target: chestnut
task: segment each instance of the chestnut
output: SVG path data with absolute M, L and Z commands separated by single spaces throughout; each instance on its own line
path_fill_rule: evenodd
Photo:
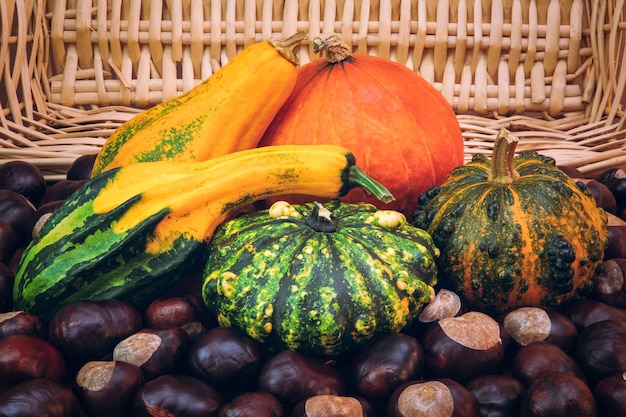
M 535 341 L 544 341 L 553 343 L 562 349 L 566 352 L 571 352 L 574 348 L 578 332 L 575 325 L 565 314 L 551 309 L 539 307 L 520 307 L 511 311 L 504 316 L 502 324 L 511 339 L 513 345 L 516 349 Z
M 402 333 L 393 333 L 380 336 L 364 345 L 356 354 L 349 368 L 348 375 L 349 381 L 354 391 L 372 403 L 385 403 L 396 388 L 407 381 L 421 378 L 424 367 L 424 352 L 422 347 L 415 337 Z
M 559 372 L 548 372 L 543 374 L 541 378 L 536 378 L 530 383 L 522 397 L 521 404 L 521 417 L 597 417 L 597 406 L 591 390 L 585 382 L 572 374 Z
M 581 365 L 590 379 L 594 382 L 620 371 L 626 371 L 626 322 L 611 320 L 605 320 L 591 325 L 582 330 L 579 334 L 576 349 L 576 356 Z
M 435 322 L 444 318 L 448 318 L 458 316 L 465 312 L 463 302 L 458 294 L 450 290 L 442 288 L 437 291 L 433 300 L 424 306 L 417 318 L 418 324 L 428 324 Z
M 514 416 L 518 415 L 521 399 L 526 387 L 522 382 L 510 376 L 501 374 L 489 374 L 479 376 L 469 381 L 465 386 L 474 396 L 478 402 L 480 410 L 480 417 L 501 417 Z
M 347 391 L 346 382 L 343 377 L 334 366 L 320 359 L 291 351 L 281 351 L 265 361 L 256 383 L 259 390 L 273 394 L 283 405 L 287 412 L 291 412 L 294 406 L 308 397 L 321 394 L 346 395 Z
M 425 362 L 425 373 L 431 377 L 439 378 L 446 377 L 454 379 L 462 383 L 481 374 L 498 373 L 503 369 L 505 360 L 505 344 L 508 340 L 508 336 L 498 322 L 486 314 L 475 311 L 471 311 L 460 316 L 442 319 L 426 328 L 419 339 L 424 350 Z
M 187 375 L 167 374 L 147 382 L 135 393 L 131 410 L 133 417 L 167 416 L 188 417 L 213 417 L 217 416 L 220 408 L 224 403 L 222 396 L 214 387 L 196 378 Z
M 58 200 L 56 201 L 48 202 L 41 205 L 37 209 L 33 214 L 29 222 L 30 223 L 31 237 L 35 237 L 40 231 L 43 226 L 48 219 L 64 202 L 64 200 Z
M 38 167 L 30 162 L 18 160 L 11 160 L 0 165 L 0 189 L 4 189 L 13 191 L 23 196 L 31 202 L 34 206 L 38 206 L 43 200 L 47 188 L 47 184 L 42 173 Z
M 16 192 L 5 189 L 0 189 L 0 220 L 10 224 L 15 234 L 16 242 L 16 247 L 24 246 L 31 240 L 30 219 L 35 211 L 35 207 L 27 198 Z
M 140 313 L 135 307 L 121 301 L 110 299 L 111 300 L 87 301 L 76 301 L 61 307 L 53 316 L 48 326 L 48 337 L 51 342 L 60 349 L 63 354 L 79 367 L 89 360 L 100 359 L 112 353 L 113 349 L 118 342 L 141 329 L 144 324 Z
M 81 413 L 80 404 L 70 388 L 53 380 L 39 378 L 29 380 L 16 385 L 9 389 L 0 393 L 0 416 L 5 417 L 32 417 L 36 416 L 55 417 L 80 417 Z
M 65 200 L 84 185 L 88 180 L 85 179 L 81 180 L 61 180 L 48 187 L 48 188 L 43 201 L 45 203 L 61 200 Z
M 593 392 L 596 400 L 598 411 L 600 416 L 622 416 L 626 415 L 626 372 L 618 372 L 618 373 L 605 377 L 597 383 Z
M 15 276 L 13 271 L 6 265 L 4 263 L 0 263 L 0 312 L 10 312 L 13 308 L 13 300 L 12 296 L 14 280 Z
M 0 338 L 15 334 L 24 334 L 40 338 L 46 338 L 47 329 L 42 320 L 38 316 L 26 311 L 12 311 L 5 313 L 0 313 Z
M 626 258 L 626 221 L 610 213 L 607 213 L 608 221 L 607 225 L 608 237 L 608 245 L 604 252 L 604 259 L 621 258 Z
M 365 399 L 357 397 L 322 394 L 323 395 L 315 395 L 304 400 L 295 406 L 289 417 L 342 417 L 347 416 L 374 417 L 374 412 L 370 404 Z
M 584 328 L 599 321 L 610 320 L 622 321 L 626 322 L 626 310 L 612 306 L 602 302 L 589 299 L 580 299 L 569 304 L 563 309 L 563 313 L 568 316 L 578 329 L 579 331 Z
M 192 294 L 187 295 L 157 299 L 151 302 L 147 307 L 144 316 L 145 326 L 154 329 L 165 329 L 173 327 L 182 327 L 193 338 L 197 337 L 205 331 L 205 322 L 207 322 L 208 311 L 200 296 Z
M 386 417 L 429 417 L 433 416 L 460 417 L 479 417 L 479 406 L 478 402 L 472 393 L 462 385 L 454 380 L 447 378 L 436 378 L 434 379 L 408 381 L 396 389 L 388 402 L 386 412 Z
M 222 406 L 219 411 L 218 417 L 284 417 L 284 410 L 282 405 L 277 398 L 267 392 L 257 391 L 249 391 L 238 395 Z
M 597 206 L 603 209 L 608 213 L 616 215 L 617 211 L 617 204 L 615 196 L 609 188 L 605 184 L 593 179 L 576 179 L 576 182 L 582 183 L 590 191 L 596 202 Z
M 11 260 L 17 249 L 17 237 L 12 225 L 4 220 L 0 220 L 0 264 L 8 266 Z
M 129 363 L 117 361 L 89 361 L 77 372 L 75 380 L 75 393 L 88 417 L 123 417 L 129 414 L 134 394 L 144 383 L 144 377 L 141 369 L 137 366 Z
M 21 382 L 31 379 L 44 378 L 61 383 L 65 381 L 67 373 L 66 364 L 62 354 L 49 342 L 40 338 L 21 334 L 15 334 L 0 339 L 0 391 L 7 389 Z
M 626 309 L 626 258 L 615 258 L 603 261 L 603 270 L 593 276 L 593 288 L 589 296 L 590 298 L 621 309 Z
M 128 362 L 140 367 L 147 381 L 162 375 L 182 371 L 189 343 L 189 335 L 181 328 L 172 328 L 159 330 L 146 328 L 120 341 L 113 350 L 113 360 Z
M 564 373 L 569 373 L 584 380 L 584 374 L 582 369 L 573 357 L 569 355 L 556 345 L 545 341 L 537 341 L 520 348 L 513 357 L 511 364 L 511 373 L 513 377 L 526 384 L 528 384 L 548 371 L 556 371 Z
M 265 359 L 264 353 L 259 343 L 240 330 L 232 327 L 214 327 L 201 336 L 191 344 L 187 358 L 187 370 L 189 374 L 220 388 L 223 394 L 228 398 L 254 388 Z
M 595 180 L 606 185 L 615 196 L 617 204 L 617 211 L 621 212 L 624 207 L 626 207 L 626 172 L 620 168 L 614 167 L 604 171 L 594 178 Z
M 66 178 L 69 180 L 82 180 L 89 179 L 91 175 L 95 161 L 98 155 L 97 153 L 91 154 L 83 155 L 75 159 L 70 165 L 66 173 Z

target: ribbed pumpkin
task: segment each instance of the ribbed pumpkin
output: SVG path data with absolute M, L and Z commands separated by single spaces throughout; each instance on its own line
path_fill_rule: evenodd
M 313 61 L 300 67 L 296 84 L 290 96 L 276 116 L 261 140 L 259 146 L 283 144 L 338 144 L 352 150 L 366 173 L 376 178 L 396 196 L 396 201 L 388 205 L 379 205 L 382 208 L 398 210 L 409 216 L 416 210 L 418 196 L 428 188 L 440 184 L 451 170 L 464 162 L 464 145 L 458 121 L 450 105 L 441 94 L 420 75 L 400 64 L 380 57 L 361 54 L 351 54 L 347 46 L 337 34 L 329 34 L 314 39 L 314 50 L 319 53 L 325 53 L 325 57 Z M 379 204 L 362 192 L 352 191 L 342 201 L 353 202 L 366 201 Z M 302 202 L 302 198 L 288 199 L 293 202 Z
M 576 182 L 556 167 L 554 159 L 543 156 L 534 151 L 524 151 L 515 157 L 515 149 L 519 139 L 503 128 L 496 140 L 491 161 L 483 154 L 477 154 L 470 163 L 456 168 L 440 187 L 434 187 L 420 197 L 420 208 L 415 214 L 413 224 L 428 231 L 441 252 L 439 260 L 439 281 L 442 286 L 458 292 L 470 306 L 494 314 L 500 314 L 521 306 L 540 306 L 555 307 L 590 289 L 592 276 L 602 261 L 604 249 L 608 245 L 606 212 L 598 207 L 589 190 L 580 182 Z
M 365 343 L 377 334 L 397 332 L 409 326 L 425 304 L 433 298 L 436 281 L 436 258 L 438 251 L 427 232 L 410 225 L 401 213 L 388 210 L 378 210 L 372 205 L 364 203 L 350 204 L 334 200 L 326 204 L 312 203 L 294 205 L 278 200 L 269 209 L 245 214 L 221 225 L 216 231 L 210 243 L 204 278 L 203 298 L 221 325 L 238 327 L 269 348 L 278 350 L 285 349 L 316 355 L 334 356 Z

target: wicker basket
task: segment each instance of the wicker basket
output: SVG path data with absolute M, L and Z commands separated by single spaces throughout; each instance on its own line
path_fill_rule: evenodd
M 322 32 L 339 32 L 356 53 L 373 54 L 400 62 L 424 76 L 446 97 L 456 111 L 464 135 L 467 160 L 476 152 L 490 153 L 496 132 L 505 126 L 522 138 L 519 149 L 532 148 L 592 175 L 611 166 L 626 166 L 626 117 L 623 109 L 626 80 L 626 23 L 624 19 L 624 0 L 305 0 L 92 0 L 0 0 L 0 163 L 14 159 L 28 160 L 38 165 L 50 181 L 63 178 L 70 163 L 80 155 L 97 152 L 109 134 L 123 122 L 145 108 L 185 92 L 217 70 L 244 47 L 263 39 L 284 37 L 302 29 L 308 31 L 310 39 Z M 301 65 L 317 58 L 306 41 L 299 50 Z

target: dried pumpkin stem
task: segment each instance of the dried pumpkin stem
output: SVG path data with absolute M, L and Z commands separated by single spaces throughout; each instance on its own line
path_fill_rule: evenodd
M 510 184 L 520 177 L 513 164 L 515 154 L 515 149 L 519 139 L 508 130 L 503 127 L 499 132 L 495 140 L 492 156 L 492 162 L 490 174 L 488 179 L 490 182 L 502 184 Z
M 285 39 L 277 40 L 271 39 L 267 41 L 275 48 L 278 53 L 290 62 L 295 65 L 299 65 L 299 59 L 296 52 L 302 41 L 308 37 L 307 32 L 301 31 Z
M 321 34 L 313 40 L 314 52 L 316 53 L 325 54 L 326 60 L 330 63 L 337 63 L 343 61 L 352 55 L 349 47 L 338 34 L 331 33 L 329 34 Z

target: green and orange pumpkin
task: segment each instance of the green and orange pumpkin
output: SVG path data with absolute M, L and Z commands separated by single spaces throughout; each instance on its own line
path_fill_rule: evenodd
M 428 231 L 441 252 L 439 260 L 439 281 L 442 286 L 459 293 L 471 307 L 497 315 L 520 306 L 539 306 L 556 307 L 590 289 L 592 277 L 602 262 L 604 250 L 608 245 L 606 212 L 598 207 L 591 193 L 583 183 L 570 178 L 555 165 L 554 159 L 543 156 L 534 151 L 525 151 L 516 156 L 515 151 L 518 138 L 503 129 L 496 139 L 491 160 L 483 154 L 477 154 L 469 164 L 455 168 L 442 185 L 431 188 L 420 197 L 420 206 L 413 217 L 413 224 Z

